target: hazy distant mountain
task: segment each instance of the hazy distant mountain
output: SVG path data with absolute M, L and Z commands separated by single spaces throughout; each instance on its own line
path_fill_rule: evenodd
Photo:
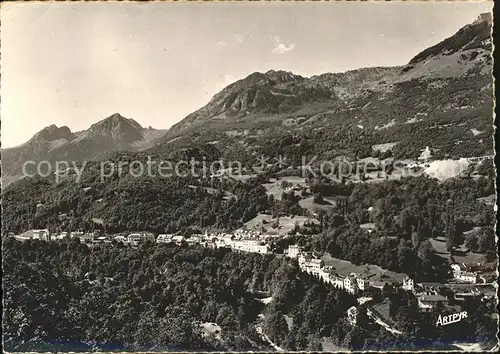
M 116 113 L 92 125 L 89 129 L 74 133 L 66 126 L 60 127 L 53 125 L 47 127 L 38 132 L 27 142 L 18 146 L 2 150 L 2 170 L 4 183 L 16 178 L 22 171 L 22 166 L 25 161 L 47 161 L 51 162 L 58 161 L 81 161 L 95 159 L 110 153 L 123 150 L 136 151 L 151 147 L 157 139 L 163 135 L 166 131 L 149 128 L 144 128 L 134 120 Z
M 261 153 L 264 145 L 289 135 L 321 145 L 324 140 L 327 144 L 337 132 L 339 140 L 351 136 L 363 136 L 363 140 L 376 144 L 405 141 L 398 148 L 408 150 L 410 155 L 428 145 L 442 152 L 444 156 L 453 156 L 481 154 L 492 151 L 492 99 L 491 14 L 482 14 L 476 21 L 461 28 L 452 36 L 418 54 L 405 65 L 394 67 L 382 67 L 364 68 L 341 73 L 328 73 L 307 78 L 285 71 L 269 71 L 265 73 L 255 73 L 230 85 L 214 96 L 208 104 L 189 115 L 171 128 L 164 138 L 164 149 L 171 149 L 173 140 L 177 143 L 210 142 L 228 154 L 243 147 L 250 153 Z M 327 129 L 328 133 L 319 136 L 318 130 Z

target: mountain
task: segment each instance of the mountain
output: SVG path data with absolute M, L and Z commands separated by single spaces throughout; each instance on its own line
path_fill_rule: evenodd
M 229 157 L 242 153 L 254 155 L 275 149 L 283 139 L 292 136 L 296 145 L 300 141 L 315 142 L 312 153 L 346 153 L 362 149 L 366 155 L 374 144 L 400 143 L 392 148 L 403 157 L 414 157 L 428 145 L 445 157 L 471 156 L 492 153 L 492 99 L 491 14 L 482 14 L 476 21 L 461 28 L 452 36 L 417 54 L 406 64 L 400 66 L 363 68 L 340 73 L 328 73 L 307 78 L 284 71 L 271 71 L 253 74 L 228 86 L 213 97 L 207 105 L 192 113 L 171 128 L 163 140 L 163 150 L 173 149 L 176 144 L 213 144 Z M 333 137 L 338 140 L 337 144 L 331 143 Z
M 23 162 L 28 160 L 69 161 L 102 158 L 116 151 L 143 152 L 142 156 L 149 154 L 162 158 L 180 158 L 184 156 L 201 156 L 214 159 L 237 160 L 251 165 L 257 156 L 284 156 L 296 162 L 304 155 L 329 158 L 341 155 L 360 158 L 378 155 L 377 145 L 392 146 L 387 153 L 397 158 L 415 158 L 428 146 L 432 149 L 434 158 L 455 158 L 493 154 L 492 132 L 493 128 L 491 14 L 481 14 L 478 19 L 460 29 L 452 36 L 416 54 L 408 63 L 392 67 L 370 67 L 339 73 L 328 73 L 307 77 L 280 70 L 254 73 L 228 86 L 218 93 L 204 106 L 189 115 L 165 132 L 141 127 L 136 121 L 115 114 L 91 126 L 88 130 L 73 133 L 66 127 L 49 126 L 23 145 L 3 151 L 4 182 L 10 177 L 19 175 Z
M 410 64 L 420 62 L 431 57 L 446 55 L 451 55 L 459 51 L 465 51 L 475 49 L 491 50 L 491 37 L 492 15 L 489 13 L 483 13 L 472 23 L 461 28 L 456 34 L 425 50 L 420 53 L 411 60 L 410 59 Z
M 109 153 L 114 161 L 144 161 L 147 157 L 185 162 L 167 171 L 154 168 L 154 179 L 145 173 L 135 176 L 130 169 L 122 175 L 112 174 L 104 181 L 98 161 L 87 166 L 81 179 L 75 181 L 71 175 L 60 183 L 54 183 L 55 177 L 22 179 L 2 191 L 3 225 L 3 234 L 24 232 L 29 229 L 49 227 L 58 231 L 105 227 L 107 232 L 146 230 L 171 233 L 196 228 L 235 229 L 263 214 L 270 214 L 274 217 L 307 216 L 318 207 L 324 210 L 337 201 L 318 200 L 317 196 L 348 198 L 347 208 L 354 214 L 351 222 L 367 223 L 372 217 L 363 211 L 371 206 L 383 212 L 375 212 L 383 236 L 401 231 L 391 220 L 407 220 L 406 212 L 430 213 L 428 226 L 442 219 L 429 210 L 428 205 L 442 206 L 448 216 L 448 200 L 458 201 L 451 213 L 457 216 L 456 225 L 487 226 L 493 218 L 491 208 L 478 199 L 494 194 L 492 165 L 485 164 L 480 178 L 466 178 L 440 182 L 426 177 L 383 181 L 373 179 L 364 183 L 332 183 L 327 176 L 308 178 L 297 193 L 282 193 L 278 186 L 286 188 L 279 177 L 299 175 L 298 164 L 314 161 L 330 161 L 340 156 L 355 158 L 392 156 L 396 159 L 417 158 L 424 149 L 432 152 L 432 159 L 446 159 L 493 154 L 491 46 L 488 39 L 481 39 L 481 46 L 469 46 L 485 35 L 487 18 L 482 17 L 432 50 L 424 50 L 407 64 L 399 66 L 366 68 L 340 73 L 328 73 L 307 78 L 284 71 L 255 73 L 230 85 L 213 97 L 207 105 L 192 113 L 151 144 L 145 135 L 160 136 L 159 131 L 145 129 L 132 120 L 114 115 L 81 132 L 72 133 L 66 128 L 48 127 L 22 146 L 8 152 L 10 166 L 19 167 L 21 156 L 49 159 L 79 160 L 105 158 Z M 199 161 L 222 160 L 224 170 L 239 167 L 226 162 L 237 162 L 247 171 L 273 161 L 273 157 L 285 157 L 279 162 L 254 178 L 248 173 L 242 179 L 230 174 L 221 178 L 209 178 L 216 172 L 200 164 L 195 172 L 186 162 L 194 158 Z M 397 248 L 395 243 L 386 250 Z M 405 237 L 411 239 L 411 231 Z
M 157 139 L 163 135 L 166 131 L 149 128 L 144 128 L 133 119 L 123 117 L 118 112 L 92 125 L 89 129 L 74 133 L 66 126 L 60 127 L 53 125 L 48 126 L 37 133 L 27 142 L 15 147 L 2 150 L 2 169 L 4 186 L 12 180 L 18 179 L 22 172 L 22 167 L 25 161 L 48 161 L 52 163 L 56 161 L 73 161 L 77 162 L 99 158 L 116 151 L 138 151 L 151 147 Z
M 178 131 L 190 126 L 206 122 L 209 119 L 214 119 L 221 120 L 242 118 L 252 114 L 259 113 L 265 114 L 274 113 L 292 106 L 299 106 L 303 101 L 296 91 L 297 83 L 304 81 L 303 77 L 289 72 L 272 70 L 265 73 L 254 73 L 245 78 L 230 85 L 214 96 L 208 104 L 197 111 L 189 115 L 183 120 L 171 128 L 171 131 Z

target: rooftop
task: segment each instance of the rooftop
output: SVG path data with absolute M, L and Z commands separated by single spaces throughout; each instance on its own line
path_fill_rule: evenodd
M 423 287 L 444 287 L 444 284 L 435 282 L 422 282 L 420 283 L 417 284 Z
M 420 297 L 419 298 L 420 301 L 431 302 L 444 302 L 449 300 L 445 297 L 441 295 L 424 295 Z

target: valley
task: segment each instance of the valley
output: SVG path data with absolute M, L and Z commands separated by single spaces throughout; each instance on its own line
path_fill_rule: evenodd
M 304 76 L 280 69 L 252 73 L 226 86 L 205 104 L 167 129 L 145 128 L 134 119 L 115 113 L 75 133 L 66 126 L 49 125 L 20 146 L 2 149 L 2 246 L 4 281 L 4 344 L 10 351 L 174 351 L 364 351 L 489 350 L 496 346 L 498 261 L 495 221 L 497 210 L 494 146 L 491 14 L 483 14 L 447 38 L 416 54 L 406 63 L 389 67 L 370 67 L 342 72 Z M 437 318 L 467 312 L 455 323 L 437 326 Z M 295 48 L 282 45 L 274 53 Z

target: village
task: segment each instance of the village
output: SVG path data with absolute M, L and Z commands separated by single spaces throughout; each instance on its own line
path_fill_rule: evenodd
M 46 241 L 53 241 L 68 238 L 77 238 L 82 243 L 92 247 L 101 244 L 115 244 L 119 243 L 136 247 L 142 243 L 170 244 L 179 246 L 184 245 L 199 245 L 212 248 L 226 248 L 238 252 L 247 252 L 263 254 L 274 254 L 268 242 L 275 235 L 266 235 L 256 231 L 242 230 L 236 230 L 231 233 L 216 233 L 192 234 L 188 236 L 169 234 L 160 234 L 156 236 L 150 232 L 135 232 L 117 236 L 100 235 L 96 232 L 86 233 L 81 231 L 73 232 L 63 232 L 53 236 L 47 229 L 28 231 L 21 236 L 14 236 L 19 240 L 35 239 Z M 412 294 L 417 300 L 419 310 L 423 312 L 436 311 L 461 311 L 460 304 L 469 299 L 478 299 L 484 302 L 494 301 L 496 291 L 493 284 L 483 275 L 489 271 L 482 263 L 467 264 L 463 263 L 450 264 L 452 277 L 447 284 L 418 282 L 406 275 L 401 283 L 390 283 L 392 287 L 400 288 Z M 325 264 L 321 257 L 311 252 L 305 252 L 299 245 L 291 245 L 281 254 L 275 254 L 297 260 L 300 270 L 336 288 L 347 292 L 357 298 L 358 306 L 351 307 L 347 312 L 346 317 L 351 325 L 356 325 L 359 306 L 364 305 L 367 309 L 367 315 L 376 323 L 392 333 L 401 334 L 400 330 L 394 327 L 393 321 L 389 318 L 387 301 L 376 301 L 376 294 L 381 292 L 384 286 L 379 283 L 372 283 L 367 276 L 357 273 L 339 274 L 333 266 Z
M 288 353 L 343 352 L 498 352 L 498 180 L 493 118 L 497 116 L 495 103 L 493 0 L 477 1 L 439 1 L 431 6 L 412 3 L 413 14 L 396 2 L 343 4 L 339 1 L 265 6 L 223 5 L 134 4 L 81 9 L 76 5 L 20 6 L 15 1 L 2 8 L 5 102 L 2 159 L 2 219 L 3 345 L 7 352 L 122 352 L 225 353 L 268 352 Z

